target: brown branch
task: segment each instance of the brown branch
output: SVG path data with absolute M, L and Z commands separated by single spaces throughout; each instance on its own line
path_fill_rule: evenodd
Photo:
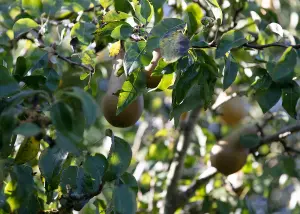
M 178 208 L 183 206 L 187 203 L 190 198 L 194 196 L 196 191 L 203 185 L 204 185 L 212 178 L 217 174 L 217 172 L 216 168 L 212 167 L 210 167 L 201 174 L 198 179 L 193 182 L 187 189 L 186 191 L 180 193 L 179 196 L 179 202 L 177 205 Z
M 292 45 L 287 45 L 280 43 L 274 42 L 276 43 L 273 43 L 262 45 L 247 43 L 242 46 L 246 47 L 260 50 L 266 49 L 264 48 L 275 47 L 281 47 L 286 48 L 291 47 L 296 49 L 300 49 L 300 44 Z
M 182 174 L 183 164 L 184 166 L 184 161 L 186 156 L 187 150 L 190 144 L 191 135 L 197 120 L 201 107 L 200 107 L 193 110 L 192 111 L 185 125 L 181 130 L 182 134 L 179 136 L 178 141 L 177 148 L 174 160 L 172 161 L 169 173 L 167 177 L 167 191 L 164 204 L 164 209 L 163 213 L 166 214 L 172 214 L 176 211 L 177 207 L 178 202 L 179 204 L 178 197 L 178 190 L 177 186 Z
M 280 141 L 293 133 L 298 132 L 300 131 L 300 124 L 298 123 L 294 125 L 292 125 L 282 129 L 276 133 L 272 135 L 268 136 L 265 137 L 261 139 L 261 141 L 260 145 L 264 144 L 268 144 L 274 142 Z

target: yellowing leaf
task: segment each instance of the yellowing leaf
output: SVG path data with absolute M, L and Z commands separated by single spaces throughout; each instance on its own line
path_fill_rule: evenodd
M 15 158 L 15 163 L 18 164 L 23 164 L 35 158 L 37 155 L 40 149 L 40 141 L 38 141 L 33 137 L 29 138 L 28 140 L 28 138 L 23 141 L 19 149 Z
M 118 42 L 113 43 L 110 48 L 109 51 L 109 56 L 113 57 L 114 56 L 118 55 L 120 51 L 121 47 L 121 43 L 120 41 L 116 41 Z

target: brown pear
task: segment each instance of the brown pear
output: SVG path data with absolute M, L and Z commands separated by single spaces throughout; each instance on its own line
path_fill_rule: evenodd
M 102 104 L 101 104 L 104 116 L 109 123 L 113 126 L 121 128 L 129 127 L 135 124 L 139 119 L 142 114 L 144 106 L 144 101 L 143 96 L 140 96 L 134 101 L 125 108 L 120 114 L 116 115 L 117 110 L 118 98 L 118 93 L 126 79 L 124 74 L 119 77 L 115 75 L 119 69 L 122 65 L 122 60 L 123 58 L 121 54 L 118 55 L 116 59 L 113 67 L 113 71 L 110 77 L 108 89 L 105 95 L 102 100 Z
M 248 134 L 253 134 L 257 133 L 257 126 L 247 126 L 240 129 L 236 130 L 226 137 L 218 142 L 217 144 L 212 147 L 211 152 L 210 158 L 212 166 L 216 168 L 220 172 L 226 176 L 234 173 L 238 171 L 245 165 L 249 151 L 247 148 L 243 148 L 240 143 L 240 139 L 241 135 Z

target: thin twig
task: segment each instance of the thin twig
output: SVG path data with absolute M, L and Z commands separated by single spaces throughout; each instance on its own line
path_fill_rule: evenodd
M 298 132 L 300 131 L 300 124 L 298 123 L 294 125 L 292 125 L 282 129 L 276 133 L 272 135 L 268 136 L 265 137 L 261 139 L 261 141 L 260 145 L 264 144 L 268 144 L 274 142 L 279 141 L 285 138 L 293 133 Z
M 74 61 L 73 61 L 67 57 L 65 57 L 61 55 L 60 55 L 56 52 L 53 54 L 55 55 L 60 59 L 67 62 L 68 63 L 72 65 L 75 65 L 83 68 L 93 73 L 94 71 L 94 70 L 91 66 L 85 65 L 81 63 Z

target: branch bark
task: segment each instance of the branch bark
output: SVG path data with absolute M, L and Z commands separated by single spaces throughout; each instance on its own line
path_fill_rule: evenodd
M 178 140 L 177 149 L 176 151 L 174 160 L 172 161 L 169 173 L 167 177 L 167 190 L 164 205 L 163 213 L 166 214 L 173 214 L 176 210 L 178 208 L 179 200 L 179 195 L 177 186 L 182 174 L 182 171 L 187 150 L 190 144 L 190 139 L 201 108 L 200 106 L 192 111 L 185 125 L 182 129 L 182 133 L 179 137 Z
M 273 142 L 280 141 L 284 138 L 288 136 L 293 133 L 298 132 L 300 131 L 300 123 L 296 123 L 298 124 L 291 125 L 287 127 L 282 129 L 276 133 L 272 135 L 268 136 L 265 137 L 261 139 L 261 143 L 260 145 L 264 144 L 268 144 Z

